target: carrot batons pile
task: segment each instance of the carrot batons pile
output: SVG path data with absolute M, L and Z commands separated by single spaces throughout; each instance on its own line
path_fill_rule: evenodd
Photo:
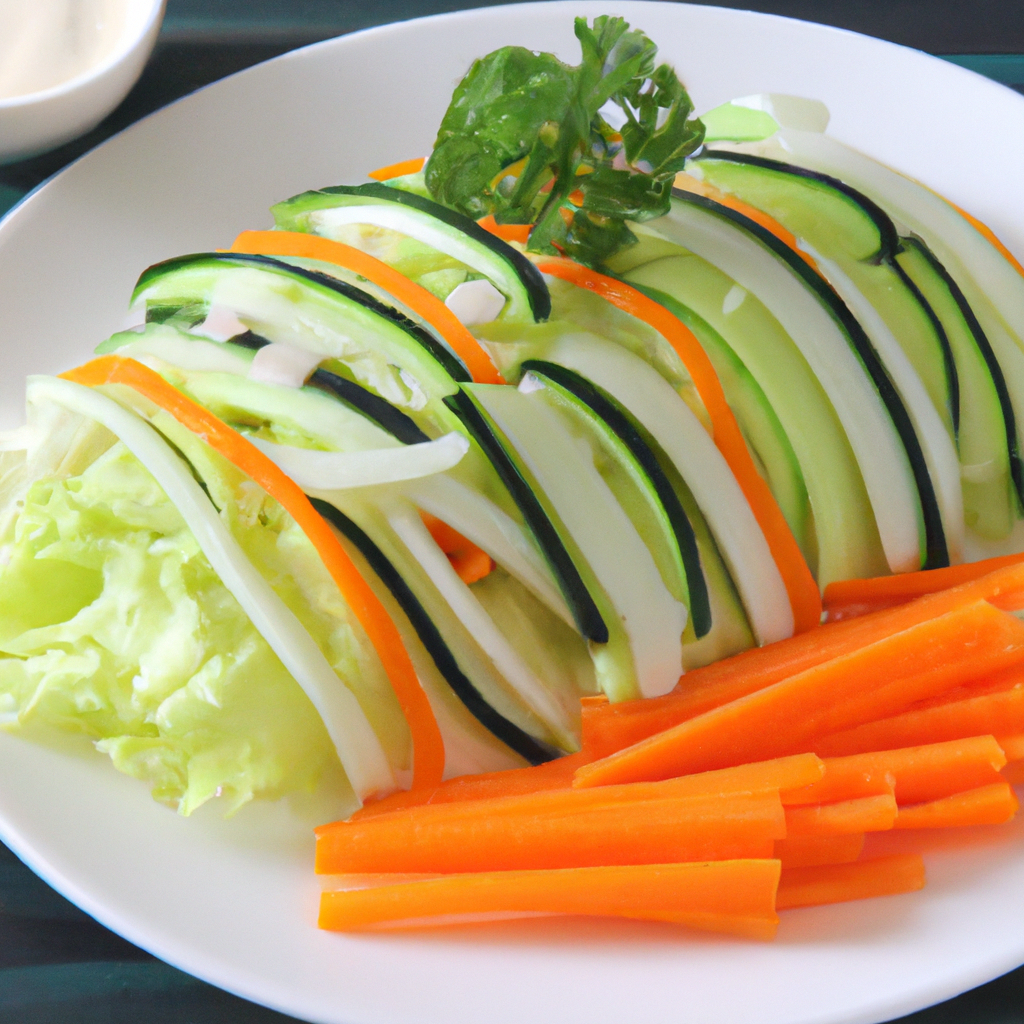
M 393 795 L 317 831 L 317 872 L 347 876 L 346 887 L 322 894 L 320 926 L 343 931 L 437 926 L 514 917 L 571 914 L 663 921 L 750 938 L 771 939 L 781 910 L 910 892 L 924 886 L 924 864 L 917 854 L 864 858 L 866 833 L 1001 824 L 1013 818 L 1018 805 L 1011 783 L 1024 779 L 1024 624 L 1007 612 L 1024 608 L 1024 563 L 1002 561 L 990 566 L 914 574 L 899 584 L 865 580 L 827 606 L 833 623 L 689 673 L 666 697 L 615 705 L 596 697 L 583 702 L 583 751 L 545 765 L 460 779 Z

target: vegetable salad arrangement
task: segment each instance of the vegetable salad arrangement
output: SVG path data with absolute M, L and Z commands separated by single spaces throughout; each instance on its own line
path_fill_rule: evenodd
M 317 831 L 317 870 L 353 878 L 323 896 L 321 925 L 338 929 L 421 926 L 524 913 L 622 915 L 768 939 L 780 909 L 913 890 L 925 882 L 920 856 L 887 852 L 875 832 L 1005 823 L 1018 807 L 1011 785 L 1024 745 L 1024 609 L 1022 424 L 1024 420 L 1024 270 L 986 227 L 915 182 L 828 137 L 821 103 L 783 96 L 744 97 L 695 118 L 687 91 L 644 33 L 605 16 L 576 22 L 581 64 L 510 46 L 479 59 L 456 89 L 430 157 L 375 171 L 371 184 L 327 186 L 278 203 L 272 231 L 246 231 L 222 250 L 167 259 L 139 277 L 126 323 L 84 366 L 27 382 L 27 425 L 0 438 L 0 713 L 10 730 L 84 732 L 116 765 L 184 815 L 214 798 L 228 811 L 345 776 L 350 816 Z

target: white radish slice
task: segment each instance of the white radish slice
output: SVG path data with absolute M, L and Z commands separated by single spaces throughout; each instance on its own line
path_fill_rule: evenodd
M 572 629 L 576 629 L 575 622 L 543 556 L 523 529 L 502 509 L 483 495 L 448 476 L 441 474 L 410 481 L 401 490 L 418 507 L 442 520 L 484 551 L 528 589 Z
M 801 241 L 799 247 L 812 256 L 823 274 L 860 322 L 903 401 L 919 441 L 929 474 L 934 486 L 951 564 L 962 562 L 965 529 L 959 459 L 955 446 L 924 385 L 897 339 L 879 313 L 836 262 L 819 254 L 809 245 Z
M 894 574 L 921 568 L 920 503 L 908 457 L 881 397 L 848 340 L 827 309 L 798 276 L 775 255 L 755 241 L 743 228 L 692 204 L 675 201 L 671 214 L 650 223 L 652 228 L 710 262 L 758 298 L 778 320 L 804 356 L 832 404 L 848 438 L 863 478 L 889 567 Z
M 475 386 L 470 389 L 524 463 L 583 556 L 618 615 L 628 640 L 639 690 L 644 697 L 663 695 L 675 686 L 682 671 L 682 633 L 687 621 L 687 608 L 668 593 L 652 555 L 593 463 L 593 452 L 570 433 L 540 395 L 525 393 L 507 386 Z
M 464 325 L 469 326 L 493 322 L 500 315 L 505 303 L 505 297 L 486 279 L 461 282 L 445 299 L 445 305 Z
M 351 785 L 359 798 L 394 790 L 397 785 L 383 748 L 358 702 L 328 662 L 320 648 L 262 575 L 255 569 L 183 462 L 151 426 L 110 398 L 90 388 L 56 378 L 28 377 L 27 396 L 29 403 L 50 402 L 99 422 L 114 434 L 150 472 L 182 516 L 215 572 L 319 712 Z
M 561 704 L 544 686 L 493 621 L 470 588 L 460 577 L 443 551 L 432 537 L 415 508 L 404 500 L 385 503 L 382 510 L 392 528 L 427 574 L 455 615 L 491 661 L 497 671 L 532 712 L 551 729 L 558 741 L 570 747 L 574 746 L 574 730 Z
M 793 613 L 784 582 L 760 526 L 723 456 L 695 415 L 668 382 L 646 362 L 616 344 L 591 336 L 575 337 L 568 334 L 544 352 L 544 358 L 577 371 L 623 406 L 654 438 L 684 479 L 710 528 L 738 592 L 757 642 L 761 645 L 792 636 L 794 626 Z
M 394 483 L 443 472 L 456 466 L 469 449 L 469 441 L 459 433 L 452 432 L 432 441 L 402 447 L 344 452 L 314 450 L 273 443 L 254 437 L 247 438 L 302 488 L 329 491 Z

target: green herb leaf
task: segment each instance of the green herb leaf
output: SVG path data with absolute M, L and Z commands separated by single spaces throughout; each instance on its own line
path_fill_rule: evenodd
M 657 46 L 621 18 L 601 16 L 590 25 L 579 17 L 574 28 L 582 50 L 582 63 L 574 68 L 549 55 L 515 47 L 502 48 L 476 61 L 455 92 L 425 171 L 426 186 L 435 199 L 476 218 L 492 214 L 499 223 L 534 223 L 528 246 L 531 251 L 564 254 L 596 266 L 636 239 L 625 222 L 649 219 L 667 212 L 672 178 L 703 140 L 703 125 L 691 116 L 694 107 L 671 66 L 656 63 Z

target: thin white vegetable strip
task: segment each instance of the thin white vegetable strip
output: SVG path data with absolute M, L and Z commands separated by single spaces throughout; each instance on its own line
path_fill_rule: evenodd
M 56 378 L 29 377 L 27 394 L 29 403 L 49 401 L 101 423 L 117 436 L 145 467 L 176 506 L 214 570 L 319 712 L 352 786 L 359 798 L 395 789 L 395 780 L 383 749 L 358 702 L 327 661 L 319 647 L 242 551 L 185 465 L 152 427 L 110 398 L 93 389 Z
M 476 386 L 472 391 L 527 466 L 586 560 L 619 616 L 629 641 L 638 685 L 643 696 L 659 696 L 674 688 L 682 671 L 682 634 L 687 618 L 686 608 L 669 594 L 648 548 L 598 472 L 589 453 L 563 426 L 556 413 L 536 397 L 506 386 Z
M 433 441 L 401 447 L 347 452 L 327 452 L 278 444 L 251 437 L 250 441 L 301 487 L 331 490 L 380 485 L 408 480 L 446 471 L 457 465 L 469 448 L 469 443 L 462 435 L 452 432 Z
M 782 261 L 751 238 L 742 228 L 690 204 L 678 202 L 670 215 L 650 223 L 657 231 L 712 263 L 757 297 L 777 319 L 801 351 L 828 396 L 847 435 L 862 474 L 891 572 L 905 572 L 921 568 L 920 503 L 906 452 L 877 390 L 847 339 L 821 302 Z
M 860 322 L 903 401 L 918 437 L 939 504 L 944 532 L 951 562 L 956 565 L 963 560 L 964 528 L 963 497 L 957 451 L 921 379 L 914 369 L 897 339 L 879 313 L 836 262 L 819 254 L 804 242 L 799 245 L 813 257 L 823 274 Z
M 436 543 L 414 507 L 409 503 L 400 500 L 387 503 L 383 509 L 389 524 L 430 578 L 459 620 L 492 662 L 495 668 L 531 710 L 554 732 L 557 739 L 572 748 L 574 742 L 572 725 L 560 704 L 526 664 L 484 609 L 470 588 L 459 576 L 442 550 Z
M 442 520 L 484 551 L 527 588 L 568 625 L 575 629 L 573 617 L 543 557 L 522 528 L 498 506 L 483 495 L 447 475 L 440 474 L 407 482 L 401 489 L 418 507 Z
M 564 337 L 544 352 L 547 359 L 579 372 L 627 409 L 663 449 L 689 487 L 712 532 L 736 586 L 759 645 L 790 637 L 795 625 L 786 587 L 763 533 L 729 466 L 700 422 L 668 382 L 648 364 L 620 346 L 588 335 L 583 338 Z

